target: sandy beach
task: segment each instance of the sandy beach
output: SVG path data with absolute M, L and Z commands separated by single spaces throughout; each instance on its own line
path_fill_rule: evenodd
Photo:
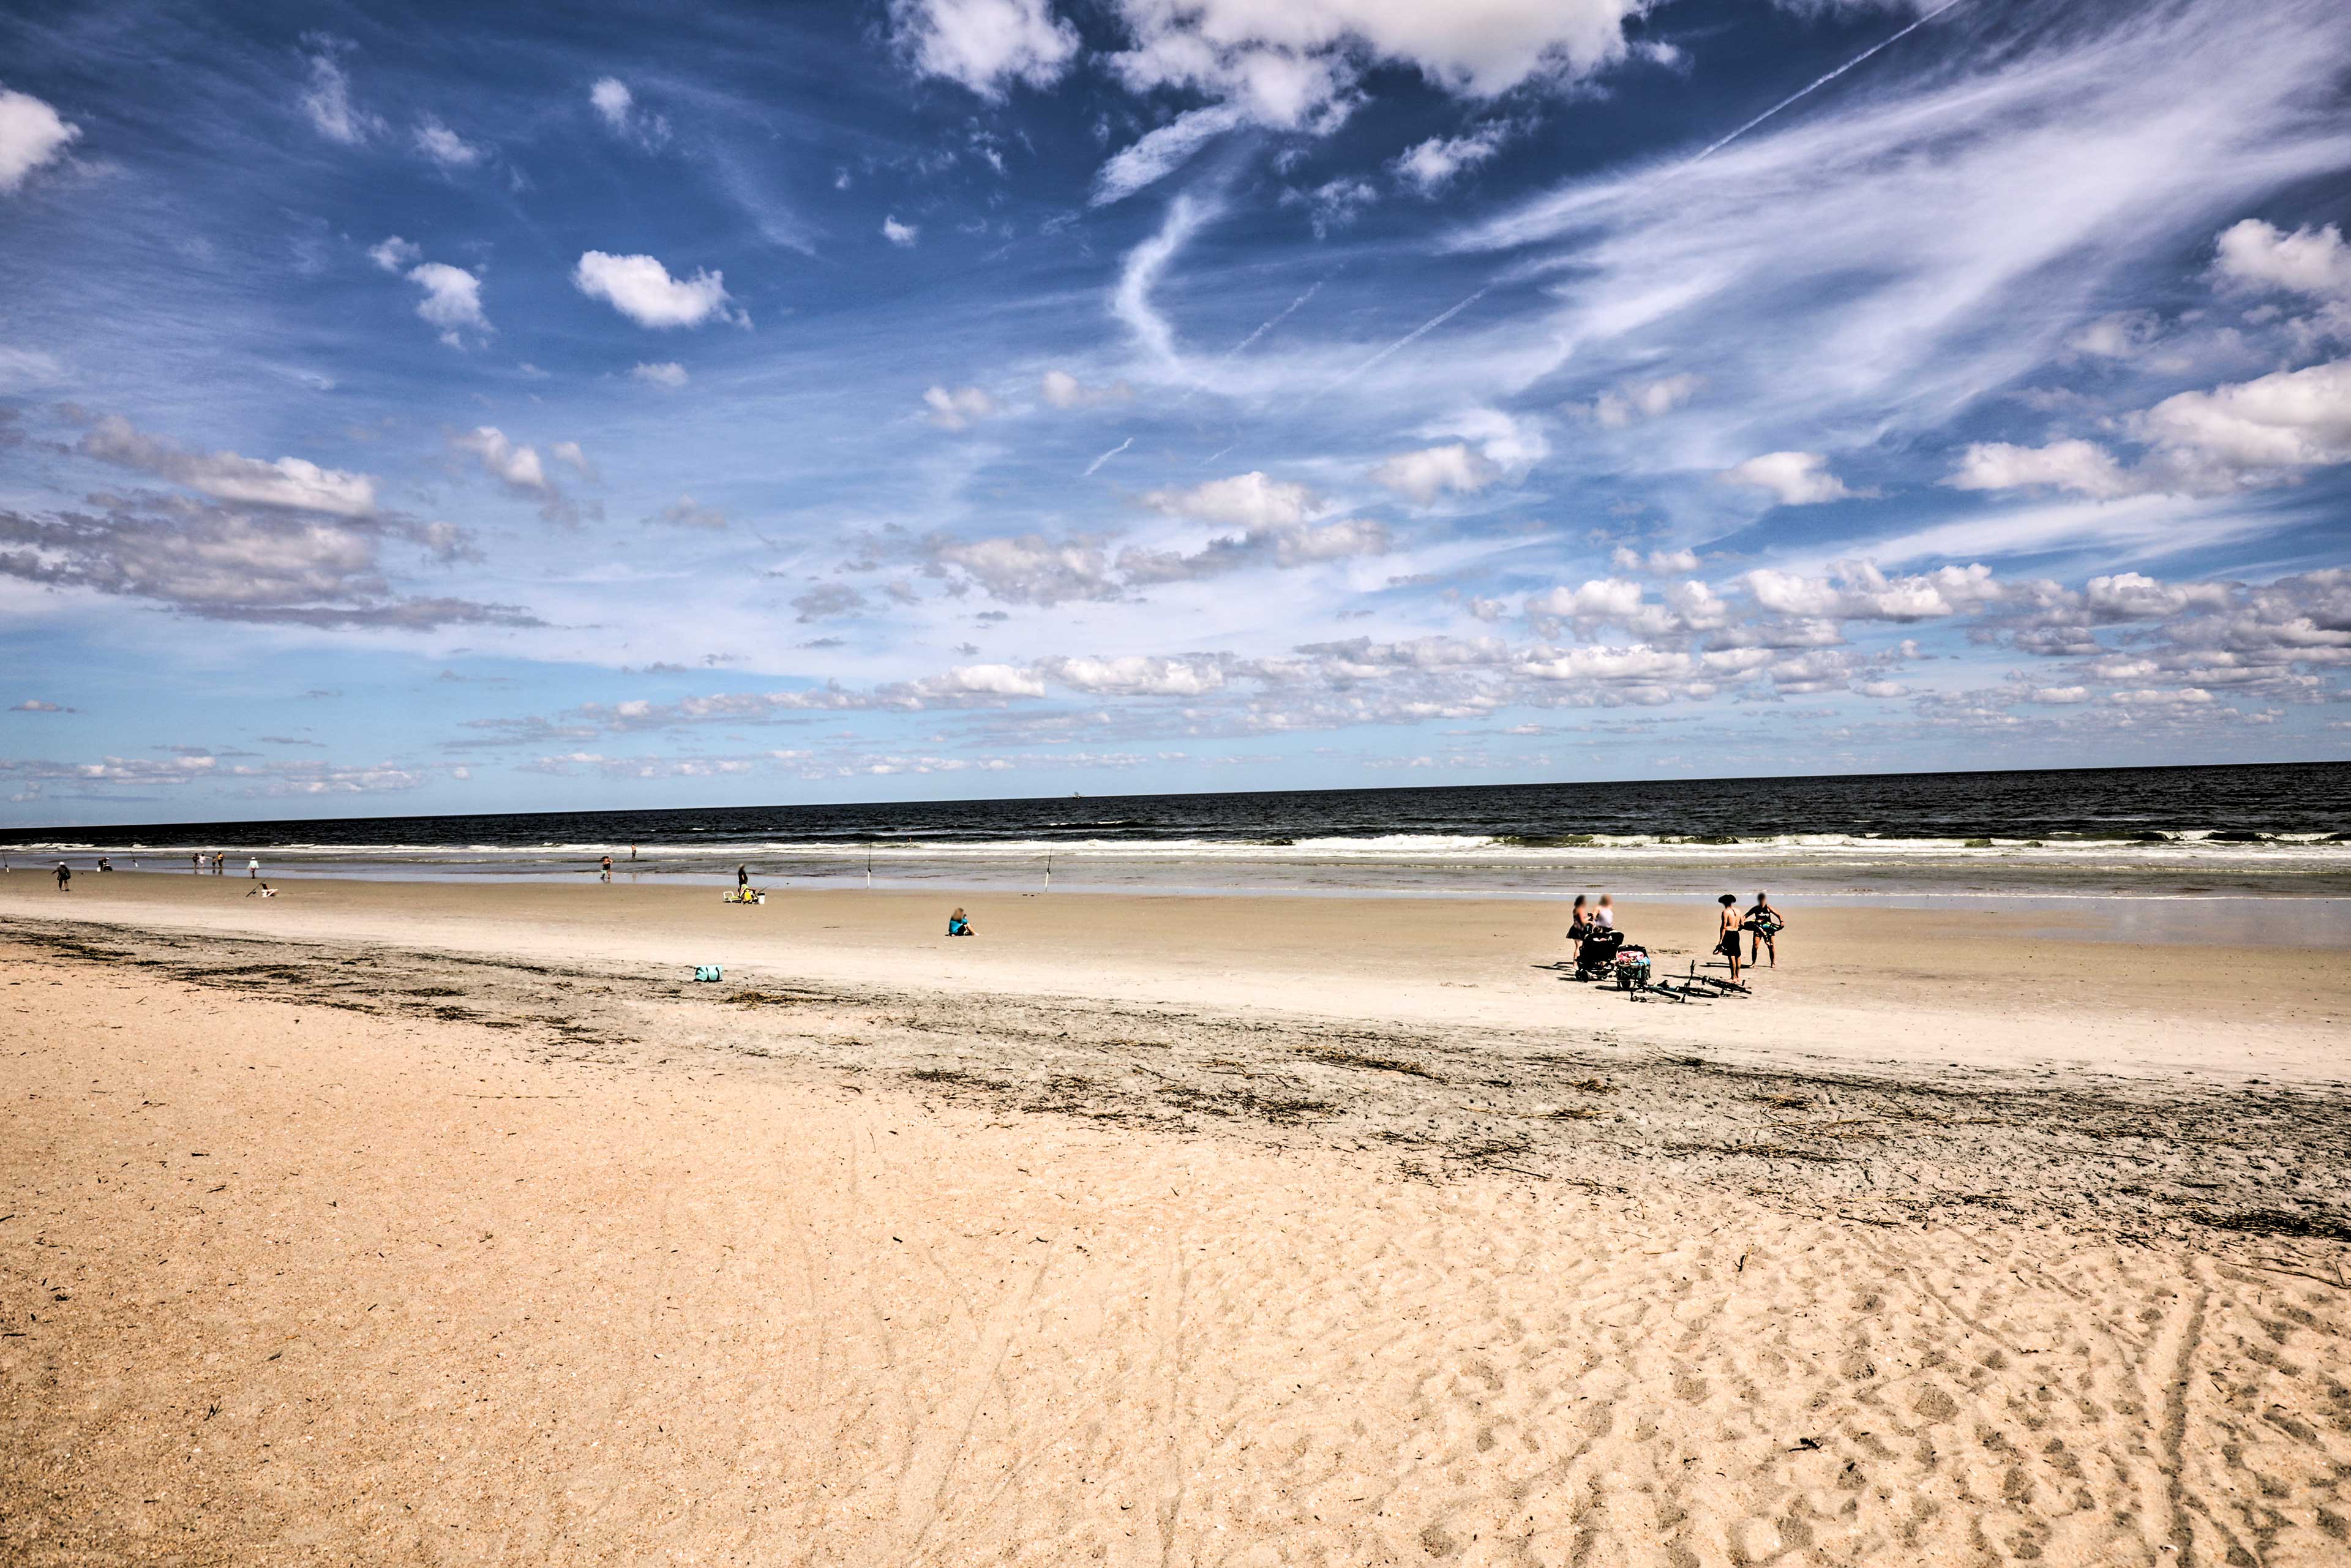
M 2351 1139 L 2341 1043 L 2351 989 L 2327 949 L 2141 946 L 1967 914 L 1802 907 L 1751 999 L 1638 1004 L 1565 979 L 1557 905 L 1520 902 L 996 896 L 969 904 L 979 937 L 950 944 L 936 894 L 794 893 L 736 910 L 707 888 L 299 883 L 265 902 L 236 877 L 84 875 L 66 896 L 20 873 L 0 887 L 0 1556 L 30 1563 L 2341 1563 L 2351 1552 Z M 1679 968 L 1705 942 L 1707 910 L 1628 907 L 1624 924 Z

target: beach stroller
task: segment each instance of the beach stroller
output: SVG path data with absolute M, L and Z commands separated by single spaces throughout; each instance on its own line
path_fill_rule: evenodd
M 1576 977 L 1580 982 L 1605 979 L 1612 975 L 1618 953 L 1625 941 L 1623 933 L 1608 927 L 1588 927 L 1579 945 L 1576 956 Z

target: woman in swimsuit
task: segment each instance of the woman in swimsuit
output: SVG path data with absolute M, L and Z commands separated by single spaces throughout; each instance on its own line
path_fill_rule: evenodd
M 1787 924 L 1779 912 L 1769 904 L 1768 893 L 1758 892 L 1755 904 L 1745 913 L 1744 923 L 1751 934 L 1749 961 L 1750 967 L 1768 952 L 1771 967 L 1776 968 L 1776 933 Z
M 1720 920 L 1716 951 L 1728 959 L 1731 981 L 1737 981 L 1740 964 L 1742 922 L 1737 908 L 1735 895 L 1727 893 L 1719 896 Z

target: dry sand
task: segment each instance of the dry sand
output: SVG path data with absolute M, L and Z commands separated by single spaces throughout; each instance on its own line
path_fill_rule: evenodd
M 709 890 L 295 885 L 265 904 L 235 882 L 118 875 L 0 894 L 0 1561 L 36 1563 L 2339 1563 L 2351 1559 L 2350 1128 L 2338 1076 L 2346 990 L 2327 956 L 2058 942 L 1801 910 L 1779 972 L 1754 1000 L 1639 1007 L 1531 967 L 1558 951 L 1552 906 L 1042 898 L 974 906 L 976 942 L 935 936 L 939 900 L 820 894 L 733 911 Z M 695 987 L 680 965 L 718 957 L 729 983 Z

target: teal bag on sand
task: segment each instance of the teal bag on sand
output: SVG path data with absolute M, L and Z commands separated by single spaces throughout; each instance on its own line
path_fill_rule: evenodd
M 696 982 L 716 982 L 723 979 L 723 967 L 715 964 L 706 966 L 696 966 L 694 977 Z

